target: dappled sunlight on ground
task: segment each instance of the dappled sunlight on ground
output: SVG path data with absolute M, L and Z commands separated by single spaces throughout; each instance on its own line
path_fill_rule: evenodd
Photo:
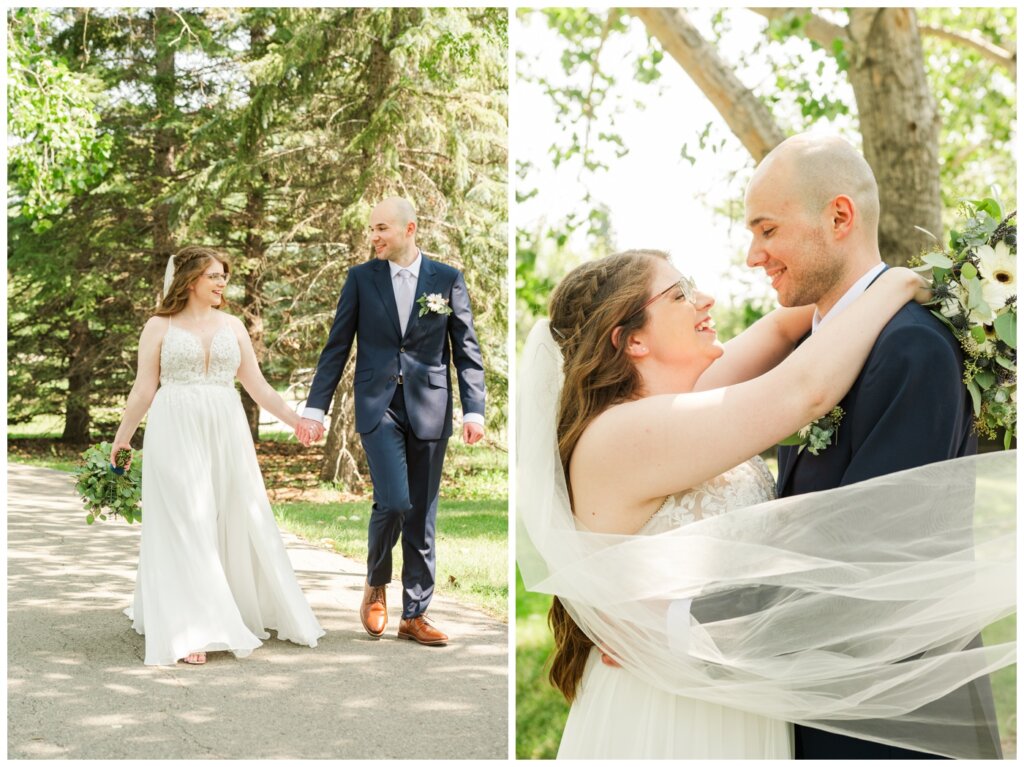
M 447 600 L 435 600 L 430 618 L 454 638 L 446 647 L 423 647 L 396 637 L 400 600 L 398 584 L 391 586 L 389 631 L 380 641 L 369 638 L 359 624 L 357 611 L 364 581 L 362 566 L 285 535 L 299 581 L 327 633 L 313 649 L 269 638 L 247 658 L 237 659 L 228 653 L 211 653 L 205 666 L 146 667 L 142 663 L 145 642 L 122 613 L 133 592 L 140 528 L 115 520 L 87 527 L 69 477 L 31 466 L 12 465 L 9 476 L 8 669 L 8 757 L 12 759 L 174 758 L 504 758 L 507 754 L 507 625 Z M 414 747 L 407 742 L 409 732 L 416 732 Z

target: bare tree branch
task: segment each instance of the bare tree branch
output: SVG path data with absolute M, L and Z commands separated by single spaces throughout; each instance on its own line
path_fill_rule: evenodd
M 807 38 L 827 49 L 831 49 L 834 40 L 839 39 L 849 43 L 850 38 L 846 30 L 842 27 L 832 23 L 817 15 L 807 8 L 749 8 L 749 10 L 765 17 L 770 20 L 781 18 L 789 14 L 805 16 L 807 20 L 804 29 L 804 33 Z
M 775 121 L 767 107 L 735 76 L 733 69 L 718 54 L 715 48 L 705 40 L 681 10 L 672 8 L 632 8 L 627 11 L 643 22 L 648 31 L 679 64 L 709 100 L 753 157 L 757 163 L 773 148 L 785 138 L 785 134 Z
M 919 28 L 922 34 L 946 40 L 970 48 L 979 53 L 985 58 L 1007 69 L 1012 80 L 1016 81 L 1016 53 L 998 46 L 983 38 L 975 32 L 962 33 L 939 26 L 920 24 Z

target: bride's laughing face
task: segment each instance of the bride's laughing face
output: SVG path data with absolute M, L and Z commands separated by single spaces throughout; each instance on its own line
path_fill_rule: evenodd
M 633 334 L 631 346 L 634 351 L 641 351 L 650 361 L 661 365 L 689 368 L 701 372 L 724 352 L 718 341 L 710 311 L 715 299 L 700 291 L 668 261 L 659 259 L 656 264 L 649 295 L 652 300 L 647 309 L 647 323 L 638 333 Z
M 220 306 L 223 301 L 223 294 L 226 289 L 228 277 L 227 269 L 224 264 L 212 258 L 201 275 L 191 287 L 196 299 L 205 305 L 214 306 Z

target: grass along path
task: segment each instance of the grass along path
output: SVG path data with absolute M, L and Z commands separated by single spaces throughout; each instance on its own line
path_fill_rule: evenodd
M 475 606 L 507 623 L 508 616 L 507 552 L 508 506 L 506 498 L 449 501 L 442 497 L 438 512 L 436 539 L 436 592 Z M 315 544 L 338 552 L 358 562 L 365 562 L 367 554 L 367 529 L 372 502 L 360 501 L 351 504 L 292 502 L 272 504 L 275 516 L 281 527 Z M 402 554 L 400 541 L 393 550 L 393 580 L 400 580 Z
M 508 549 L 507 452 L 492 445 L 465 446 L 459 438 L 450 440 L 443 472 L 437 527 L 437 591 L 479 608 L 499 620 L 508 621 L 508 592 L 507 573 Z M 367 487 L 357 494 L 319 481 L 316 476 L 322 454 L 322 444 L 306 451 L 285 433 L 266 427 L 256 450 L 279 526 L 316 544 L 342 554 L 358 562 L 365 562 L 367 549 L 366 539 L 371 503 Z M 84 446 L 69 446 L 58 441 L 62 424 L 52 417 L 39 417 L 29 424 L 9 425 L 8 460 L 69 471 L 79 464 Z M 394 547 L 394 578 L 401 578 L 401 544 Z

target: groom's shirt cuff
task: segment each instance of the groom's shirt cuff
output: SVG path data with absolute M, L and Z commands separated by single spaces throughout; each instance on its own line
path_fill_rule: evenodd
M 478 413 L 463 413 L 463 423 L 475 423 L 484 427 L 485 423 L 484 415 Z
M 303 411 L 302 417 L 305 418 L 317 421 L 322 424 L 324 423 L 325 413 L 324 409 L 305 407 Z

